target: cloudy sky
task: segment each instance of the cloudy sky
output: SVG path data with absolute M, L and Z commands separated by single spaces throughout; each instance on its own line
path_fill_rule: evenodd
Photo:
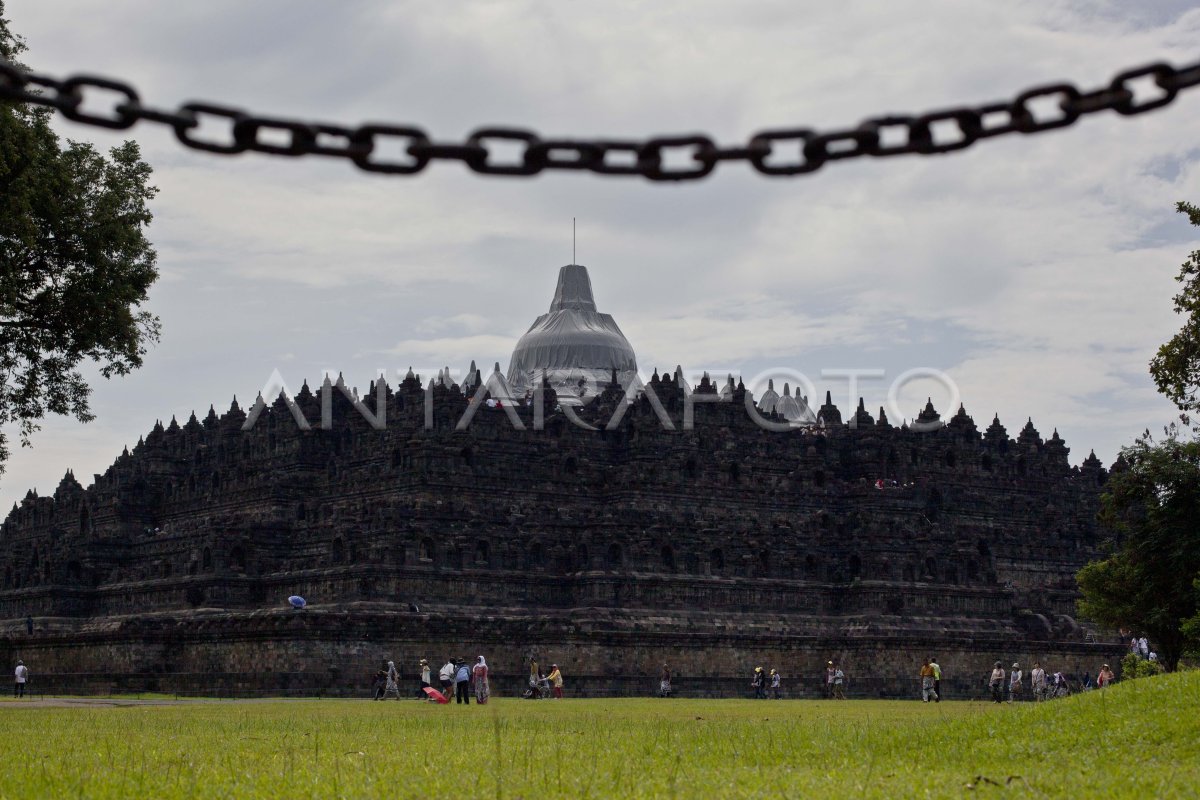
M 640 366 L 754 375 L 782 369 L 802 371 L 846 408 L 846 382 L 820 378 L 823 369 L 883 369 L 887 377 L 863 385 L 869 407 L 885 402 L 890 381 L 913 367 L 944 369 L 981 427 L 997 412 L 1014 436 L 1029 415 L 1046 437 L 1056 426 L 1079 463 L 1092 447 L 1107 462 L 1139 431 L 1171 421 L 1172 408 L 1155 394 L 1145 364 L 1179 325 L 1170 308 L 1178 266 L 1196 246 L 1196 231 L 1172 210 L 1177 200 L 1200 201 L 1200 90 L 1164 110 L 1130 119 L 1106 112 L 1053 134 L 995 139 L 950 156 L 842 162 L 800 179 L 766 179 L 742 164 L 724 164 L 706 181 L 681 186 L 566 172 L 529 179 L 480 178 L 459 164 L 436 164 L 417 178 L 371 176 L 339 162 L 252 156 L 222 158 L 182 149 L 165 130 L 138 128 L 120 135 L 61 122 L 60 133 L 108 147 L 131 135 L 141 143 L 160 192 L 151 229 L 162 271 L 149 305 L 163 320 L 163 338 L 136 375 L 96 385 L 93 424 L 49 419 L 31 449 L 16 449 L 0 488 L 5 506 L 33 487 L 48 493 L 69 466 L 85 482 L 159 420 L 251 400 L 277 368 L 292 390 L 331 369 L 362 387 L 376 374 L 507 362 L 513 343 L 550 301 L 557 269 L 571 260 L 571 217 L 578 217 L 578 262 L 589 266 L 600 309 L 614 315 L 638 353 Z M 842 127 L 871 116 L 1009 98 L 1028 86 L 1061 79 L 1096 88 L 1121 69 L 1160 59 L 1183 65 L 1197 59 L 1200 12 L 1183 0 L 1148 2 L 794 2 L 316 2 L 312 0 L 215 0 L 188 4 L 135 0 L 9 0 L 6 13 L 30 46 L 25 63 L 55 74 L 83 71 L 125 77 L 154 105 L 201 99 L 316 120 L 409 122 L 450 140 L 486 124 L 522 126 L 559 138 L 705 132 L 726 143 L 775 126 Z M 944 406 L 945 391 L 920 383 L 907 386 L 900 404 L 911 417 L 930 392 Z

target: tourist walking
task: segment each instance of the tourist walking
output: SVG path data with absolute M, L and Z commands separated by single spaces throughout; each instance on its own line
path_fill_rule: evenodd
M 773 668 L 770 671 L 770 688 L 772 696 L 772 699 L 781 699 L 781 677 L 777 670 Z
M 1003 703 L 1003 697 L 1006 674 L 1000 661 L 996 661 L 990 675 L 989 684 L 993 702 L 998 703 Z
M 553 695 L 554 699 L 562 699 L 563 695 L 562 686 L 563 688 L 563 678 L 560 670 L 558 664 L 551 664 L 551 673 L 547 676 L 547 680 L 551 683 Z
M 387 662 L 383 661 L 373 677 L 373 700 L 382 700 L 385 696 L 387 677 Z
M 455 672 L 455 689 L 456 703 L 470 705 L 471 668 L 463 659 L 459 659 L 459 663 Z
M 941 668 L 937 661 L 936 657 L 931 657 L 930 661 L 930 665 L 933 671 L 934 685 L 934 702 L 940 702 L 941 690 L 940 692 L 941 672 Z
M 845 675 L 840 666 L 836 666 L 834 671 L 833 680 L 833 699 L 846 700 L 843 690 L 845 681 Z
M 431 687 L 431 669 L 427 660 L 423 658 L 419 660 L 420 684 L 416 692 L 416 698 L 420 700 L 428 699 L 428 696 L 424 689 Z
M 834 698 L 834 682 L 835 672 L 836 672 L 833 661 L 827 662 L 826 679 L 827 695 L 830 699 Z
M 450 659 L 439 669 L 439 681 L 443 695 L 449 700 L 453 695 L 453 682 L 455 670 L 455 666 L 452 659 Z
M 28 669 L 21 660 L 18 660 L 15 669 L 14 675 L 15 679 L 14 692 L 14 697 L 19 698 L 24 697 L 28 678 Z
M 1108 664 L 1103 664 L 1096 681 L 1098 688 L 1103 688 L 1109 685 L 1115 681 L 1115 676 Z
M 1039 663 L 1035 661 L 1031 674 L 1031 687 L 1036 701 L 1041 701 L 1045 699 L 1047 687 L 1047 681 L 1045 671 L 1041 668 Z
M 477 662 L 472 669 L 472 674 L 474 681 L 475 696 L 478 704 L 486 704 L 490 695 L 490 690 L 488 676 L 488 667 L 484 656 L 480 655 Z
M 930 659 L 926 658 L 919 672 L 922 692 L 922 701 L 928 703 L 932 699 L 936 698 L 936 694 L 933 684 L 934 680 L 933 677 L 934 673 L 930 663 Z
M 1019 668 L 1019 664 L 1014 661 L 1009 677 L 1009 689 L 1008 702 L 1011 703 L 1015 700 L 1019 700 L 1018 694 L 1020 694 L 1022 687 L 1023 671 Z
M 398 684 L 399 680 L 399 674 L 394 662 L 389 660 L 387 663 L 385 681 L 385 691 L 383 699 L 387 699 L 388 695 L 394 695 L 398 701 L 400 697 Z
M 669 697 L 672 691 L 671 678 L 671 672 L 668 664 L 664 663 L 662 667 L 662 671 L 660 677 L 660 684 L 659 697 Z
M 751 686 L 754 690 L 754 699 L 766 699 L 765 682 L 765 675 L 761 666 L 756 666 L 752 677 Z

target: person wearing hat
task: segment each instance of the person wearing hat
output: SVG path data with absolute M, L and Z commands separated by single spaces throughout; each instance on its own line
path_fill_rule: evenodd
M 419 660 L 420 676 L 420 686 L 417 693 L 417 699 L 428 699 L 427 695 L 424 691 L 425 688 L 431 687 L 431 669 L 427 660 L 423 658 Z
M 28 678 L 28 670 L 21 660 L 18 660 L 16 666 L 14 676 L 15 676 L 14 697 L 19 698 L 23 697 L 25 693 L 26 685 Z
M 781 677 L 777 670 L 773 668 L 771 668 L 769 677 L 771 694 L 773 699 L 781 699 Z
M 1003 700 L 1004 684 L 1006 675 L 1004 670 L 1000 661 L 996 661 L 993 669 L 990 675 L 989 684 L 993 702 L 1000 704 Z
M 561 672 L 557 664 L 551 664 L 551 673 L 547 676 L 547 680 L 551 683 L 554 699 L 562 699 L 563 695 L 562 691 L 563 681 Z
M 761 666 L 756 666 L 753 675 L 751 685 L 755 689 L 754 699 L 766 699 L 765 682 L 765 675 Z
M 1015 700 L 1018 700 L 1022 687 L 1023 672 L 1019 667 L 1018 663 L 1014 661 L 1009 677 L 1009 687 L 1008 702 L 1011 703 Z
M 1107 663 L 1102 665 L 1102 667 L 1097 677 L 1097 687 L 1100 688 L 1106 687 L 1115 681 L 1115 676 Z

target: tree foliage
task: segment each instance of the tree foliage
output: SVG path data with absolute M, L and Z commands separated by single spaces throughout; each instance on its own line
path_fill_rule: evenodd
M 141 366 L 148 345 L 158 340 L 159 319 L 141 308 L 157 275 L 155 252 L 144 231 L 152 218 L 147 206 L 157 190 L 148 183 L 151 171 L 132 140 L 112 149 L 106 157 L 88 143 L 67 141 L 64 146 L 50 126 L 49 110 L 0 101 L 0 425 L 15 425 L 24 446 L 47 414 L 72 415 L 84 423 L 94 418 L 89 407 L 91 388 L 80 370 L 92 364 L 105 378 L 125 374 Z M 13 63 L 25 48 L 21 39 L 10 32 L 0 0 L 0 55 Z M 0 473 L 8 456 L 7 439 L 0 430 Z
M 1174 298 L 1174 310 L 1184 318 L 1183 327 L 1174 337 L 1160 347 L 1150 364 L 1150 371 L 1160 392 L 1178 406 L 1186 416 L 1200 410 L 1200 249 L 1192 252 L 1183 264 L 1176 279 L 1184 287 Z M 1178 202 L 1176 211 L 1187 215 L 1192 225 L 1200 227 L 1200 207 L 1186 202 Z
M 1200 572 L 1200 445 L 1171 425 L 1164 439 L 1157 443 L 1147 434 L 1121 452 L 1125 466 L 1113 471 L 1102 499 L 1101 522 L 1113 532 L 1112 551 L 1106 559 L 1087 565 L 1077 576 L 1082 595 L 1079 605 L 1081 614 L 1102 624 L 1143 633 L 1155 643 L 1161 662 L 1172 671 L 1185 650 L 1196 642 L 1192 629 L 1184 630 L 1185 622 L 1197 616 L 1197 590 L 1195 584 Z
M 1161 662 L 1142 659 L 1139 655 L 1129 652 L 1121 659 L 1121 680 L 1128 680 L 1145 677 L 1154 677 L 1164 672 Z

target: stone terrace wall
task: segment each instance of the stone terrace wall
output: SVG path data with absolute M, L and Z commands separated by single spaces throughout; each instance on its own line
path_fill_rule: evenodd
M 529 656 L 561 665 L 572 696 L 644 695 L 653 693 L 662 663 L 670 663 L 680 696 L 745 696 L 753 666 L 780 669 L 788 697 L 821 697 L 825 661 L 833 658 L 847 672 L 852 697 L 910 697 L 918 694 L 916 676 L 923 656 L 937 656 L 944 670 L 944 692 L 958 698 L 982 697 L 993 660 L 1019 661 L 1027 673 L 1035 659 L 1049 669 L 1094 675 L 1103 661 L 1116 665 L 1123 649 L 1120 643 L 1022 642 L 1013 631 L 934 633 L 938 620 L 924 620 L 924 627 L 899 624 L 841 626 L 832 620 L 808 620 L 805 628 L 790 631 L 786 620 L 766 624 L 750 615 L 700 616 L 652 615 L 579 608 L 564 615 L 426 613 L 359 608 L 233 613 L 203 610 L 179 616 L 128 617 L 79 628 L 62 619 L 31 636 L 9 628 L 0 645 L 0 657 L 24 659 L 40 692 L 155 691 L 225 696 L 288 695 L 364 696 L 369 693 L 370 677 L 383 659 L 395 660 L 415 690 L 417 659 L 426 658 L 437 667 L 448 658 L 488 657 L 497 694 L 515 695 L 523 691 Z

